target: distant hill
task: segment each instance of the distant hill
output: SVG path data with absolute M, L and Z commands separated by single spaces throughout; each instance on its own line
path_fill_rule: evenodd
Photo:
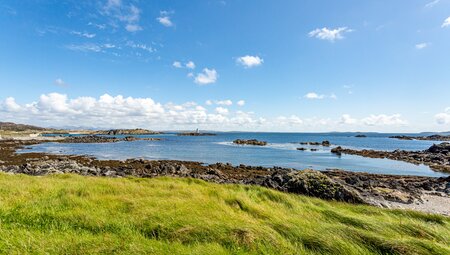
M 22 124 L 18 124 L 10 122 L 0 122 L 0 130 L 9 131 L 26 131 L 30 130 L 39 131 L 44 131 L 48 129 L 40 127 L 35 126 Z

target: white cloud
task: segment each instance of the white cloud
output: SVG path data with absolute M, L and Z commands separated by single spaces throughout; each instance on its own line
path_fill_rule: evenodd
M 172 65 L 173 67 L 178 68 L 182 68 L 182 66 L 180 62 L 178 61 L 174 61 Z
M 103 7 L 100 13 L 104 15 L 112 18 L 115 20 L 125 23 L 124 27 L 127 31 L 132 32 L 136 32 L 144 29 L 139 25 L 141 10 L 133 4 L 126 5 L 120 0 L 108 0 L 106 4 Z
M 400 114 L 387 115 L 385 114 L 380 114 L 378 115 L 371 115 L 361 120 L 365 125 L 372 126 L 396 125 L 406 125 L 407 123 L 406 121 L 402 119 Z
M 320 95 L 314 92 L 309 92 L 311 93 L 307 93 L 304 97 L 308 99 L 324 99 L 325 97 L 325 95 Z
M 143 30 L 142 27 L 136 24 L 127 24 L 125 27 L 126 30 L 130 32 L 135 32 Z
M 289 126 L 302 125 L 304 122 L 301 118 L 295 115 L 292 115 L 288 117 L 283 116 L 279 116 L 277 119 L 277 125 L 287 125 Z
M 219 114 L 223 115 L 227 115 L 229 112 L 230 111 L 226 108 L 222 107 L 217 107 L 216 109 L 215 107 L 215 111 Z
M 59 126 L 80 126 L 102 128 L 115 127 L 119 128 L 142 127 L 158 129 L 180 129 L 201 127 L 211 129 L 228 129 L 233 130 L 249 128 L 252 130 L 266 119 L 253 117 L 253 113 L 238 111 L 233 114 L 225 107 L 217 107 L 211 112 L 194 102 L 189 102 L 179 105 L 171 103 L 163 104 L 156 102 L 150 98 L 140 98 L 116 96 L 105 94 L 98 98 L 90 97 L 84 97 L 70 98 L 66 95 L 57 93 L 42 94 L 37 101 L 21 105 L 17 103 L 11 96 L 0 102 L 0 119 L 33 124 Z
M 132 41 L 127 41 L 126 45 L 129 47 L 142 50 L 151 53 L 155 52 L 155 49 L 152 47 L 145 44 L 139 43 L 135 43 Z
M 418 43 L 420 44 L 416 44 L 415 47 L 415 48 L 419 50 L 422 49 L 423 49 L 429 46 L 429 43 Z
M 200 85 L 206 85 L 211 84 L 216 82 L 218 77 L 217 71 L 214 69 L 212 69 L 204 68 L 202 73 L 198 73 L 194 80 L 195 82 L 196 83 Z
M 196 66 L 194 62 L 192 61 L 190 61 L 185 64 L 186 68 L 193 69 L 195 69 Z
M 220 105 L 224 105 L 229 106 L 233 104 L 233 103 L 232 101 L 228 99 L 229 100 L 223 100 L 215 101 L 215 104 Z
M 59 78 L 55 80 L 55 84 L 59 86 L 64 87 L 68 85 L 60 78 Z
M 337 96 L 333 93 L 328 96 L 328 95 L 319 94 L 314 92 L 310 92 L 305 95 L 304 94 L 304 98 L 312 100 L 318 100 L 328 98 L 336 100 L 337 98 Z
M 357 119 L 351 118 L 352 117 L 348 114 L 344 114 L 341 116 L 340 123 L 341 124 L 346 124 L 350 125 L 355 124 L 359 121 L 355 120 Z
M 336 29 L 330 29 L 325 27 L 320 29 L 316 29 L 312 31 L 307 34 L 311 37 L 314 37 L 319 39 L 326 40 L 333 42 L 337 40 L 345 39 L 344 38 L 343 34 L 346 33 L 353 32 L 353 30 L 346 27 L 340 27 Z
M 442 25 L 443 28 L 446 27 L 450 26 L 450 17 L 449 17 L 445 19 Z
M 436 114 L 435 117 L 436 122 L 441 125 L 448 124 L 450 124 L 450 107 L 447 107 L 444 112 Z
M 100 45 L 92 43 L 86 43 L 82 44 L 75 44 L 67 45 L 66 48 L 70 50 L 76 51 L 89 52 L 101 52 L 102 50 L 102 45 Z
M 237 63 L 245 67 L 246 68 L 250 68 L 255 67 L 261 65 L 264 61 L 263 59 L 258 56 L 254 56 L 246 55 L 247 56 L 243 56 L 236 59 Z
M 432 8 L 433 7 L 441 1 L 439 0 L 435 0 L 433 1 L 432 1 L 426 4 L 425 7 L 428 8 Z
M 161 10 L 159 18 L 158 16 L 157 19 L 157 21 L 164 26 L 168 27 L 172 27 L 174 25 L 172 21 L 171 20 L 170 14 L 171 14 L 174 12 L 162 11 Z
M 208 100 L 204 103 L 207 105 L 212 105 L 213 103 L 213 101 L 212 100 Z
M 93 38 L 97 35 L 96 34 L 84 32 L 74 31 L 70 32 L 75 35 L 76 35 L 87 38 Z
M 245 105 L 245 101 L 243 100 L 239 100 L 237 103 L 238 106 L 244 106 Z

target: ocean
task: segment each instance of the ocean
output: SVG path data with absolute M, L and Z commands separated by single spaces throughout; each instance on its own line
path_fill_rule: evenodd
M 77 144 L 45 143 L 32 146 L 21 152 L 41 152 L 59 154 L 68 154 L 87 155 L 102 159 L 113 159 L 122 160 L 132 158 L 140 158 L 154 160 L 176 160 L 197 161 L 209 164 L 218 162 L 229 163 L 236 165 L 240 164 L 269 167 L 275 166 L 299 169 L 309 168 L 318 170 L 337 169 L 383 174 L 433 176 L 437 177 L 448 176 L 448 174 L 437 172 L 424 165 L 416 165 L 399 161 L 384 159 L 374 159 L 351 155 L 336 155 L 330 152 L 331 148 L 338 146 L 355 149 L 369 149 L 390 151 L 398 149 L 405 150 L 425 150 L 437 141 L 431 141 L 401 140 L 389 138 L 392 134 L 367 133 L 367 138 L 357 138 L 354 133 L 260 133 L 238 132 L 218 132 L 216 136 L 178 136 L 174 133 L 167 133 L 159 135 L 141 136 L 136 137 L 157 137 L 163 139 L 159 141 L 142 141 L 94 144 Z M 256 139 L 269 142 L 267 146 L 262 146 L 235 145 L 231 142 L 236 139 Z M 325 140 L 331 141 L 331 147 L 301 145 L 300 142 L 321 142 Z M 314 148 L 318 151 L 298 151 L 297 147 Z

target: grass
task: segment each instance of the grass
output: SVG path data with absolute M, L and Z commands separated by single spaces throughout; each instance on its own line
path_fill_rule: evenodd
M 87 177 L 72 175 L 59 175 L 39 177 L 0 174 L 0 253 L 7 254 L 209 254 L 431 254 L 450 254 L 450 219 L 442 216 L 425 214 L 409 211 L 389 210 L 366 206 L 324 201 L 319 199 L 283 193 L 259 187 L 234 185 L 218 185 L 192 179 L 159 178 L 153 179 L 126 178 L 118 179 Z

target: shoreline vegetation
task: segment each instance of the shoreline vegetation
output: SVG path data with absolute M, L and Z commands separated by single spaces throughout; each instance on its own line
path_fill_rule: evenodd
M 336 202 L 281 192 L 261 187 L 230 184 L 217 184 L 190 178 L 99 178 L 69 174 L 44 176 L 37 178 L 32 176 L 0 174 L 0 186 L 1 206 L 0 210 L 1 232 L 0 245 L 2 253 L 9 254 L 248 254 L 422 254 L 449 254 L 450 218 L 444 216 L 401 210 L 390 210 L 369 206 Z

